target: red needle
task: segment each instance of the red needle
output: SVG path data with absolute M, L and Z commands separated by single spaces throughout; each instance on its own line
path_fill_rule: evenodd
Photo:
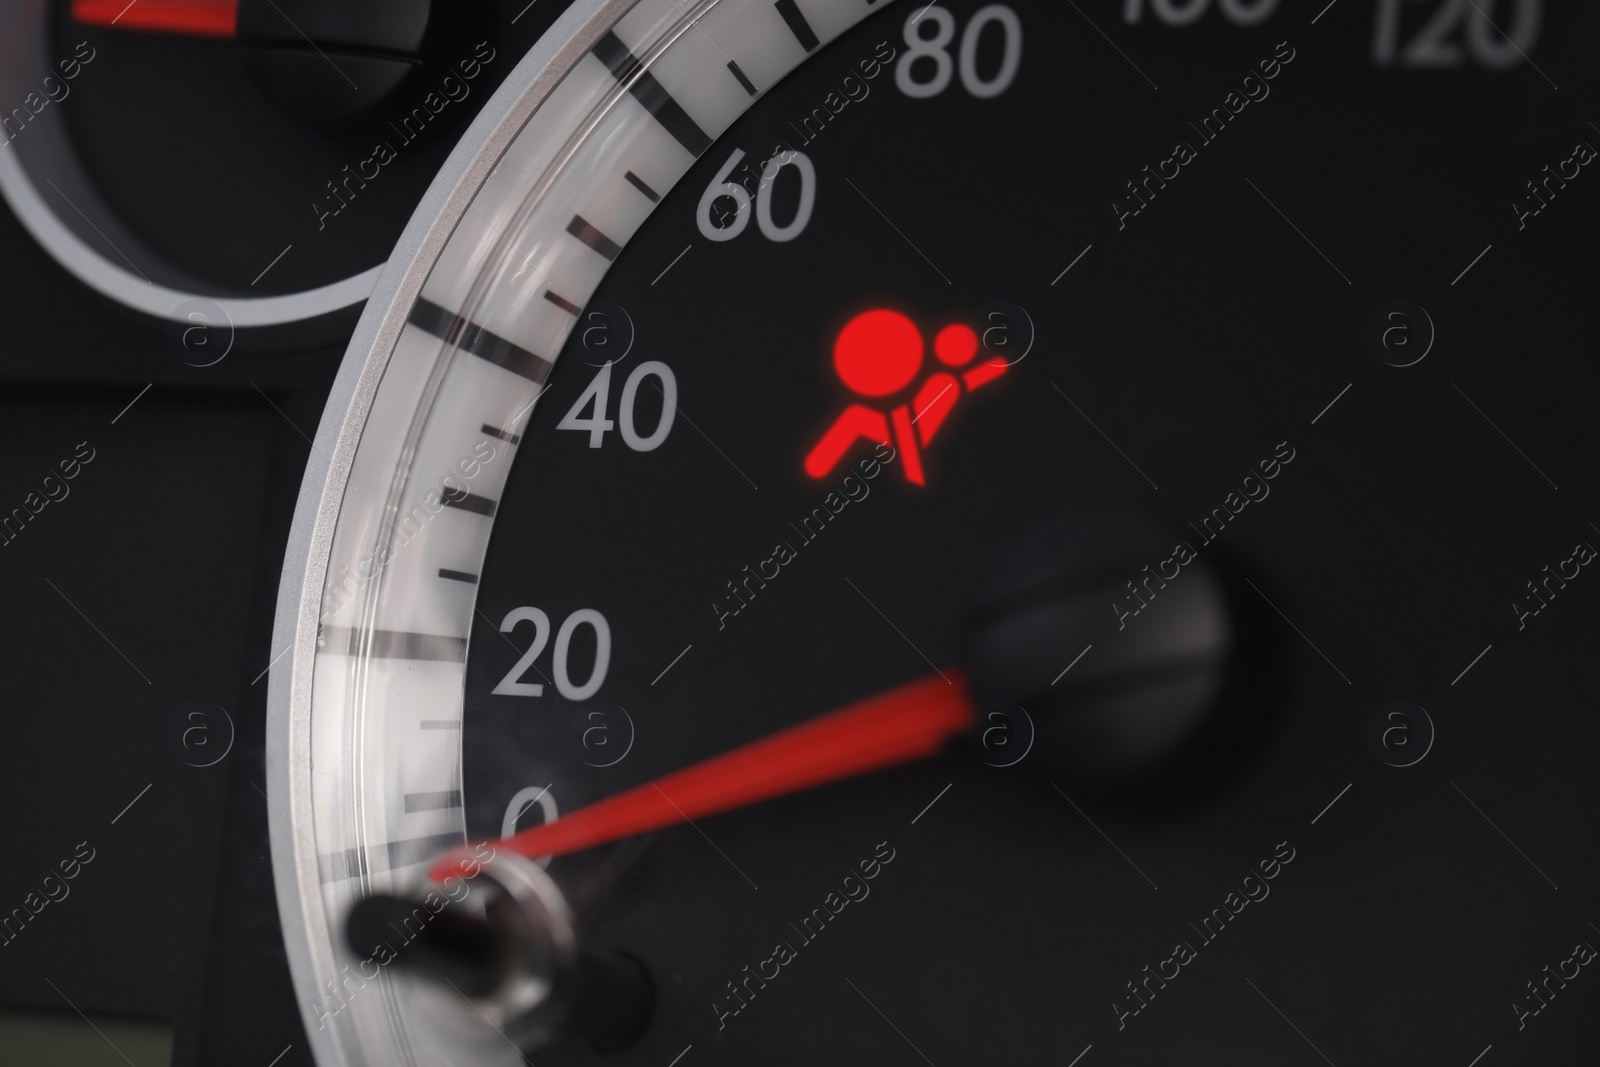
M 977 718 L 963 675 L 952 672 L 928 676 L 824 715 L 606 799 L 493 844 L 533 858 L 576 851 L 936 754 L 948 740 L 972 728 Z M 464 873 L 468 862 L 454 852 L 437 863 L 429 873 L 435 881 Z
M 233 39 L 236 33 L 238 0 L 108 0 L 72 0 L 71 15 L 80 24 L 190 36 Z

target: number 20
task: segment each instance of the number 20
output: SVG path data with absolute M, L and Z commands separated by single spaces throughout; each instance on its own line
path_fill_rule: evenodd
M 552 666 L 555 686 L 562 697 L 574 701 L 586 700 L 599 691 L 605 680 L 611 654 L 611 635 L 608 622 L 599 611 L 585 608 L 574 612 L 565 619 L 556 635 Z M 514 609 L 505 616 L 500 626 L 501 633 L 512 633 L 522 622 L 533 622 L 535 630 L 533 642 L 493 690 L 493 695 L 537 697 L 543 696 L 544 684 L 525 682 L 521 679 L 545 648 L 550 636 L 549 616 L 538 607 L 524 606 Z M 572 637 L 579 626 L 586 624 L 594 630 L 596 642 L 595 659 L 589 678 L 580 685 L 574 684 L 570 676 L 568 661 Z

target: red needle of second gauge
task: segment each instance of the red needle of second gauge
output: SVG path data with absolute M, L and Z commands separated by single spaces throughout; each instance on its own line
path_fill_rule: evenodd
M 492 844 L 534 858 L 584 849 L 935 754 L 947 741 L 973 727 L 977 716 L 963 676 L 953 672 L 928 676 L 824 715 L 606 799 Z M 435 881 L 462 872 L 467 862 L 454 853 L 441 860 L 430 872 Z
M 82 24 L 179 35 L 231 39 L 236 35 L 238 0 L 95 0 L 72 0 L 71 13 L 74 20 Z

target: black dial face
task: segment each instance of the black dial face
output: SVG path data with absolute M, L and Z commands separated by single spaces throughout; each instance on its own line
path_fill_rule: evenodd
M 1596 744 L 1589 567 L 1600 541 L 1584 343 L 1592 270 L 1583 245 L 1598 215 L 1585 175 L 1600 138 L 1583 111 L 1595 15 L 1536 3 L 1286 5 L 1132 0 L 1121 6 L 891 4 L 803 64 L 712 145 L 626 248 L 583 313 L 521 443 L 478 587 L 463 736 L 467 832 L 481 838 L 523 829 L 913 680 L 972 685 L 980 725 L 933 756 L 551 860 L 587 939 L 643 960 L 659 995 L 650 1030 L 615 1062 L 782 1063 L 1461 1063 L 1562 1063 L 1592 1051 L 1596 801 L 1584 757 Z M 540 1062 L 583 1063 L 598 1055 L 572 1042 L 540 1053 Z
M 74 99 L 66 120 L 87 181 L 104 200 L 117 223 L 172 266 L 217 291 L 263 296 L 292 293 L 331 283 L 381 264 L 460 133 L 520 57 L 560 11 L 562 2 L 518 18 L 526 3 L 471 1 L 443 11 L 423 0 L 400 0 L 388 6 L 265 0 L 130 5 L 53 2 L 50 81 L 42 87 L 52 101 Z M 152 264 L 124 259 L 111 235 L 101 231 L 95 249 L 120 264 L 150 271 Z M 70 185 L 47 204 L 74 224 Z M 20 121 L 5 132 L 18 138 L 26 126 Z

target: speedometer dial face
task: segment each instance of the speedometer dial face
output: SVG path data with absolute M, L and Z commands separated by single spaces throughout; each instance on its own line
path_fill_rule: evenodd
M 1595 954 L 1595 795 L 1581 755 L 1597 742 L 1585 572 L 1596 551 L 1582 327 L 1592 272 L 1581 245 L 1596 216 L 1582 177 L 1600 139 L 1579 108 L 1595 17 L 1528 2 L 1417 13 L 1397 2 L 1290 10 L 1272 2 L 1100 5 L 730 0 L 688 5 L 576 3 L 500 91 L 426 200 L 356 337 L 317 442 L 279 605 L 272 773 L 279 894 L 308 1026 L 324 1063 L 748 1063 L 1562 1063 L 1596 1048 L 1583 974 Z M 428 863 L 470 841 L 479 856 L 527 854 L 558 931 L 648 977 L 639 1033 L 588 1042 L 583 1004 L 535 1035 L 492 993 L 444 980 L 406 951 L 463 883 Z M 363 954 L 345 922 L 359 901 L 400 896 L 419 909 Z

